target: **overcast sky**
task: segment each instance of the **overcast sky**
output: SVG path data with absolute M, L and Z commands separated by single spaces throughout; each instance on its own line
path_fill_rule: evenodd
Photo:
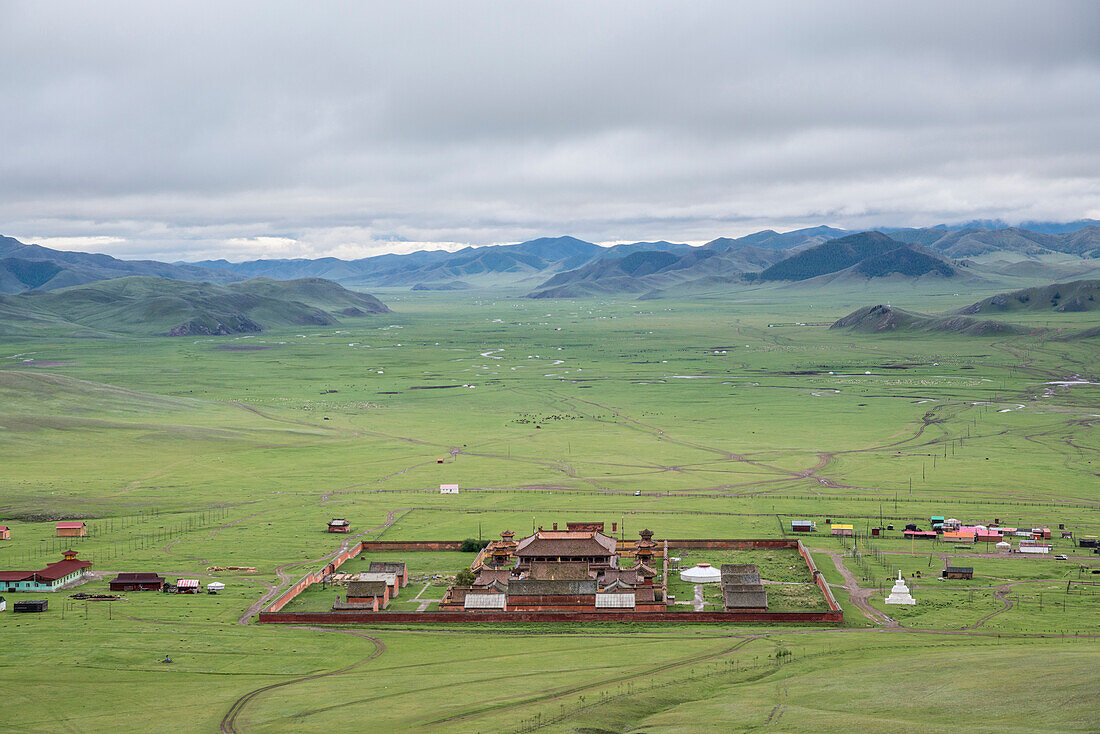
M 542 235 L 570 234 L 601 243 L 657 239 L 697 242 L 769 228 L 902 226 L 998 217 L 1010 221 L 1100 219 L 1100 2 L 761 2 L 753 11 L 733 2 L 566 2 L 128 3 L 0 2 L 0 233 L 49 246 L 162 259 L 364 256 L 390 251 L 514 242 Z

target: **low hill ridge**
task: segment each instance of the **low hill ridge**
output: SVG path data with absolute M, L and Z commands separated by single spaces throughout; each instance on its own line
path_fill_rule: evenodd
M 971 314 L 993 312 L 1032 311 L 1078 312 L 1097 310 L 1100 306 L 1100 280 L 1080 280 L 1066 283 L 1057 283 L 1046 286 L 1028 288 L 996 295 L 962 308 L 957 312 L 963 314 Z
M 1006 334 L 1021 334 L 1030 333 L 1030 329 L 1022 326 L 989 320 L 979 320 L 963 316 L 938 317 L 880 304 L 863 307 L 834 322 L 830 329 L 844 329 L 855 332 L 870 333 L 898 332 L 951 333 L 969 336 L 982 336 Z
M 340 318 L 389 312 L 388 308 L 371 295 L 350 291 L 333 282 L 317 278 L 286 281 L 259 279 L 223 285 L 138 276 L 102 281 L 49 292 L 32 292 L 14 296 L 0 296 L 0 313 L 5 316 L 0 332 L 15 333 L 33 328 L 40 329 L 49 325 L 91 329 L 98 332 L 180 336 L 257 333 L 269 328 L 314 325 L 338 325 Z

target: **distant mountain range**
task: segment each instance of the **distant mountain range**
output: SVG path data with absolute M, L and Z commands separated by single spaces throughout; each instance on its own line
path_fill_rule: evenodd
M 689 248 L 661 252 L 647 251 L 636 251 L 624 257 L 601 259 L 574 270 L 559 273 L 536 287 L 527 297 L 548 298 L 579 297 L 628 293 L 650 294 L 662 289 L 677 287 L 695 287 L 740 281 L 742 273 L 755 272 L 783 259 L 786 250 L 770 250 L 751 245 L 727 249 Z
M 991 274 L 1033 282 L 1092 277 L 1100 271 L 1100 228 L 1092 219 L 1070 224 L 1037 223 L 1035 231 L 1017 227 L 943 226 L 919 229 L 886 229 L 874 236 L 823 226 L 783 233 L 767 230 L 737 238 L 720 237 L 700 246 L 665 241 L 639 242 L 604 247 L 569 236 L 536 239 L 512 245 L 468 247 L 458 251 L 420 251 L 403 255 L 389 254 L 354 260 L 333 258 L 261 260 L 235 263 L 224 260 L 168 263 L 120 260 L 109 256 L 59 251 L 0 237 L 0 293 L 50 290 L 108 279 L 137 275 L 225 284 L 257 277 L 277 279 L 324 278 L 351 288 L 412 288 L 434 290 L 507 287 L 529 291 L 532 297 L 578 297 L 631 292 L 651 297 L 665 291 L 678 292 L 722 288 L 741 281 L 783 279 L 905 277 L 947 277 L 962 264 L 975 277 Z M 822 245 L 845 242 L 822 251 Z
M 107 255 L 60 251 L 35 245 L 28 245 L 9 237 L 0 236 L 0 293 L 12 294 L 32 290 L 51 290 L 103 280 L 137 275 L 161 277 L 179 280 L 206 281 L 221 283 L 243 280 L 243 276 L 224 270 L 216 270 L 188 264 L 171 264 L 149 260 L 135 261 L 120 260 Z
M 927 229 L 849 234 L 823 227 L 782 234 L 768 231 L 736 239 L 721 238 L 701 247 L 661 252 L 636 252 L 625 258 L 611 258 L 553 275 L 527 295 L 533 298 L 554 298 L 639 293 L 650 299 L 668 291 L 679 293 L 719 288 L 736 282 L 803 281 L 821 284 L 889 277 L 906 279 L 954 277 L 962 272 L 972 278 L 1006 276 L 1045 279 L 1100 272 L 1100 228 L 1090 225 L 1071 233 L 1053 235 L 1009 229 L 995 231 Z
M 1013 228 L 994 230 L 945 227 L 889 230 L 873 236 L 822 226 L 781 233 L 768 230 L 737 238 L 719 238 L 697 247 L 665 241 L 643 242 L 603 247 L 572 237 L 541 238 L 513 245 L 466 248 L 457 252 L 427 251 L 346 261 L 332 258 L 313 260 L 262 260 L 235 264 L 222 260 L 191 263 L 201 268 L 227 270 L 244 277 L 327 277 L 350 287 L 410 287 L 445 290 L 457 282 L 476 288 L 506 286 L 529 289 L 529 298 L 572 298 L 633 293 L 650 299 L 665 292 L 678 293 L 716 289 L 751 280 L 806 280 L 826 276 L 830 279 L 952 277 L 962 265 L 970 276 L 1007 276 L 1040 281 L 1100 273 L 1100 228 L 1089 222 L 1070 232 L 1052 234 Z M 815 249 L 853 236 L 857 238 L 824 250 Z M 804 252 L 811 253 L 799 259 L 780 264 Z
M 373 296 L 348 290 L 333 282 L 320 279 L 283 280 L 257 279 L 223 285 L 181 281 L 160 277 L 133 276 L 45 292 L 40 291 L 14 295 L 0 295 L 0 334 L 34 334 L 61 329 L 73 333 L 103 333 L 182 336 L 256 333 L 275 327 L 317 326 L 338 325 L 344 319 L 389 312 L 388 308 Z

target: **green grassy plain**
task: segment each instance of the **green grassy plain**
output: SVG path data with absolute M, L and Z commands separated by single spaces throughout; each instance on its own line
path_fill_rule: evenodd
M 73 544 L 102 576 L 79 589 L 100 592 L 115 572 L 148 570 L 227 583 L 225 594 L 190 596 L 131 593 L 118 602 L 77 602 L 53 593 L 46 615 L 0 615 L 0 685 L 6 696 L 0 729 L 23 731 L 141 731 L 168 720 L 180 731 L 218 731 L 237 699 L 276 683 L 243 703 L 232 729 L 250 732 L 315 731 L 357 721 L 387 730 L 601 732 L 745 731 L 765 726 L 790 731 L 906 730 L 1063 731 L 1094 731 L 1097 669 L 1100 588 L 1069 583 L 1099 580 L 1100 558 L 1054 539 L 1067 561 L 916 543 L 898 537 L 906 521 L 926 527 L 931 514 L 1100 535 L 1100 384 L 1052 385 L 1067 380 L 1100 381 L 1097 340 L 1060 341 L 1052 337 L 869 336 L 767 324 L 829 320 L 876 301 L 927 312 L 956 308 L 990 294 L 875 287 L 861 293 L 769 288 L 689 301 L 530 301 L 487 292 L 378 294 L 395 311 L 344 327 L 201 339 L 37 337 L 0 339 L 0 522 L 12 528 L 12 541 L 0 541 L 0 568 L 38 568 L 69 544 L 52 537 L 55 518 L 86 517 L 92 535 Z M 814 519 L 820 532 L 803 538 L 846 612 L 846 629 L 629 625 L 310 629 L 239 622 L 262 595 L 318 567 L 347 538 L 323 532 L 330 517 L 349 517 L 355 538 L 458 540 L 574 520 L 618 521 L 628 537 L 649 526 L 660 537 L 782 537 L 793 519 Z M 423 554 L 398 602 L 437 597 L 468 554 Z M 825 534 L 825 518 L 864 530 L 883 521 L 899 530 L 859 550 Z M 1069 331 L 1098 325 L 1095 314 L 1018 314 L 1013 321 Z M 898 568 L 914 579 L 915 609 L 888 608 L 880 602 Z M 895 626 L 873 622 L 860 611 L 833 554 Z M 973 581 L 937 581 L 946 560 L 976 567 Z M 778 581 L 806 581 L 776 557 L 760 566 Z M 310 591 L 297 605 L 331 605 L 331 590 Z M 800 586 L 781 593 L 768 586 L 777 604 L 796 603 Z M 691 550 L 683 561 L 737 562 Z M 255 566 L 256 573 L 205 571 L 213 566 Z M 459 483 L 460 495 L 439 495 L 439 483 Z

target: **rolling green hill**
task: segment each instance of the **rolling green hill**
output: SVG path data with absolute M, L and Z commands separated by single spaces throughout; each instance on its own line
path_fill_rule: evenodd
M 960 314 L 969 314 L 993 312 L 1031 311 L 1078 312 L 1100 309 L 1100 280 L 1080 280 L 1066 283 L 1057 283 L 1046 286 L 1028 288 L 1012 292 L 998 294 L 960 309 Z
M 876 305 L 860 308 L 835 322 L 830 328 L 867 333 L 897 332 L 950 333 L 972 336 L 987 336 L 1003 334 L 1026 334 L 1032 331 L 1026 327 L 989 320 L 978 320 L 963 316 L 941 317 L 909 311 L 885 305 Z
M 176 336 L 254 333 L 273 327 L 340 324 L 340 318 L 388 312 L 388 308 L 372 296 L 347 290 L 335 283 L 320 279 L 277 281 L 262 278 L 225 285 L 191 282 L 149 277 L 128 277 L 47 292 L 34 292 L 13 296 L 0 296 L 0 333 L 34 334 L 49 328 L 90 329 L 97 332 Z

